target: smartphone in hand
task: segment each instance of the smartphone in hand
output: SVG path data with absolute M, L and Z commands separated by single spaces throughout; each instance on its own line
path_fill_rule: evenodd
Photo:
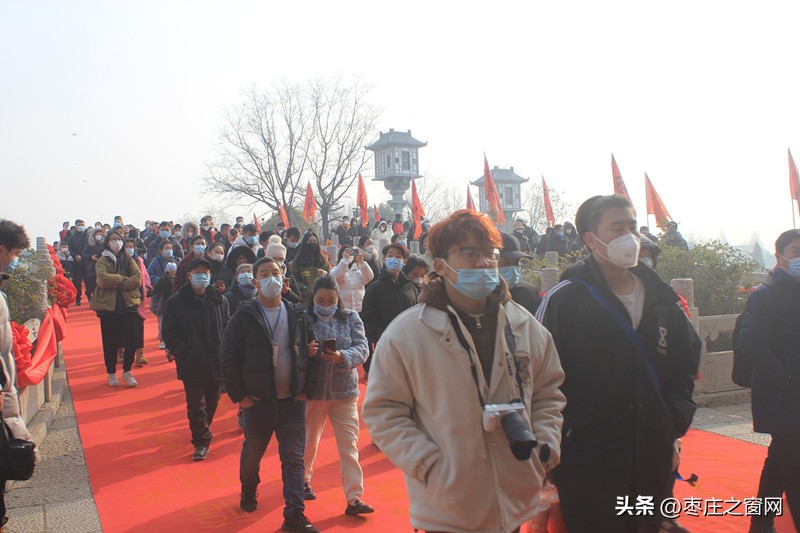
M 325 339 L 323 342 L 323 347 L 324 351 L 334 352 L 336 349 L 337 344 L 336 343 L 336 339 Z

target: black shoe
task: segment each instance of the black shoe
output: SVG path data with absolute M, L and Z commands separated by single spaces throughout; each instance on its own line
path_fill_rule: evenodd
M 251 489 L 246 488 L 242 487 L 240 502 L 240 508 L 245 512 L 254 512 L 257 508 L 258 504 L 257 500 L 258 494 L 255 488 Z
M 281 529 L 285 531 L 309 533 L 319 533 L 319 531 L 315 526 L 314 527 L 301 510 L 293 511 L 289 516 L 286 516 L 282 525 Z
M 304 499 L 308 501 L 317 499 L 316 493 L 310 485 L 309 483 L 304 483 Z
M 665 519 L 661 521 L 660 529 L 660 533 L 692 533 L 680 524 L 677 520 L 673 519 Z
M 80 306 L 82 305 L 80 301 L 76 301 L 75 304 L 76 306 Z
M 192 456 L 192 461 L 200 461 L 205 460 L 209 452 L 209 446 L 197 446 Z
M 353 516 L 372 513 L 374 512 L 374 508 L 360 500 L 356 499 L 353 504 L 348 504 L 345 513 L 346 515 Z
M 772 523 L 757 523 L 751 522 L 750 529 L 749 527 L 748 533 L 777 533 L 777 531 Z

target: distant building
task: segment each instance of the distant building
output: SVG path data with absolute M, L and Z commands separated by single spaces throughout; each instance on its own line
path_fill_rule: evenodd
M 369 145 L 366 149 L 374 152 L 375 181 L 381 181 L 393 197 L 387 202 L 393 209 L 395 214 L 402 214 L 403 210 L 407 203 L 404 197 L 405 192 L 409 190 L 412 178 L 420 178 L 419 169 L 418 149 L 428 144 L 412 137 L 410 129 L 406 132 L 400 132 L 390 129 L 387 133 L 380 132 L 378 140 Z
M 522 196 L 521 185 L 528 182 L 530 180 L 515 174 L 513 166 L 507 169 L 501 168 L 495 166 L 491 171 L 500 200 L 505 217 L 510 226 L 516 212 L 522 211 Z M 490 213 L 489 205 L 486 199 L 484 185 L 484 175 L 471 183 L 479 187 L 479 211 L 485 213 Z

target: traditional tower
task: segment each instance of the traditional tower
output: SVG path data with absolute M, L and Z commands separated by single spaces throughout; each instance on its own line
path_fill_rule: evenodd
M 492 176 L 499 196 L 501 205 L 508 225 L 512 224 L 514 213 L 522 210 L 521 184 L 528 182 L 530 180 L 515 174 L 513 166 L 508 169 L 498 168 L 496 165 L 491 171 Z M 471 183 L 479 188 L 479 210 L 484 213 L 490 213 L 490 209 L 485 195 L 484 182 L 484 175 Z
M 385 187 L 390 193 L 392 198 L 387 202 L 393 209 L 395 214 L 401 214 L 407 203 L 403 196 L 410 186 L 411 179 L 420 177 L 419 170 L 418 149 L 426 146 L 427 142 L 422 142 L 412 137 L 410 130 L 406 132 L 396 132 L 393 128 L 386 133 L 380 132 L 379 139 L 365 148 L 374 152 L 375 170 L 375 176 L 374 181 L 382 181 Z

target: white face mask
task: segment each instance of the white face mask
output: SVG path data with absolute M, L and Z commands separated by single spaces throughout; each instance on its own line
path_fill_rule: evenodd
M 641 263 L 646 265 L 650 267 L 650 268 L 654 268 L 653 259 L 649 257 L 641 257 L 640 260 Z
M 595 235 L 596 240 L 606 246 L 606 254 L 600 254 L 616 266 L 620 268 L 629 268 L 634 266 L 638 263 L 639 253 L 641 245 L 639 238 L 630 232 L 614 239 L 608 245 L 602 241 Z

